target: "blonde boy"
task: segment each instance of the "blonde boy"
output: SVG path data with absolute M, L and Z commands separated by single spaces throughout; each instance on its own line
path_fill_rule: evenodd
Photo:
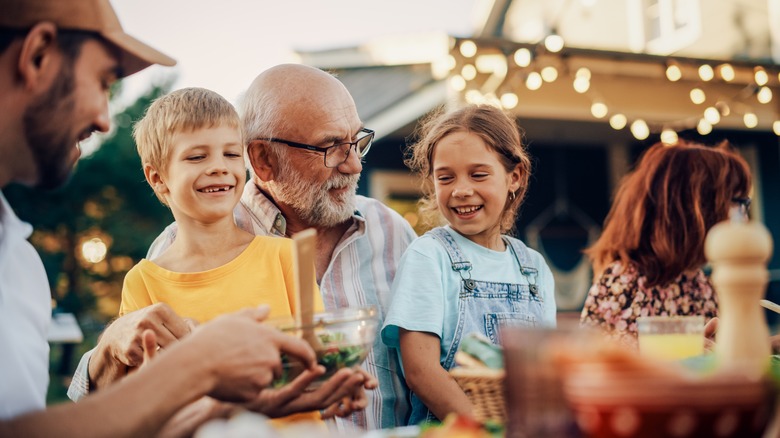
M 165 302 L 179 315 L 203 323 L 222 314 L 267 303 L 271 309 L 270 317 L 292 317 L 295 306 L 293 260 L 293 245 L 292 240 L 252 235 L 236 226 L 233 219 L 233 210 L 239 201 L 245 184 L 244 147 L 239 117 L 232 105 L 217 93 L 201 88 L 186 88 L 169 93 L 152 103 L 144 116 L 135 126 L 133 132 L 146 179 L 160 201 L 170 208 L 179 227 L 176 240 L 168 250 L 153 260 L 143 259 L 127 273 L 123 286 L 119 316 L 159 302 Z M 319 419 L 317 412 L 289 417 L 289 419 Z M 322 303 L 319 298 L 315 305 L 321 311 Z
M 175 91 L 155 101 L 136 125 L 133 132 L 146 179 L 159 199 L 170 208 L 179 226 L 177 238 L 167 251 L 154 260 L 142 260 L 128 272 L 123 287 L 120 315 L 159 302 L 166 302 L 180 315 L 203 323 L 221 314 L 266 303 L 271 306 L 271 317 L 290 316 L 295 308 L 292 240 L 255 236 L 237 227 L 233 219 L 233 209 L 239 201 L 245 183 L 244 148 L 239 117 L 231 104 L 216 93 L 202 88 L 187 88 Z

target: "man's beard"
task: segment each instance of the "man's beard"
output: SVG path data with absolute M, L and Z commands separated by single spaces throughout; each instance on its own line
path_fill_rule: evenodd
M 344 223 L 351 217 L 355 210 L 355 202 L 356 192 L 359 175 L 349 175 L 337 174 L 326 181 L 319 187 L 314 186 L 311 182 L 304 179 L 289 163 L 287 159 L 279 159 L 280 164 L 276 178 L 268 184 L 274 195 L 276 201 L 283 203 L 292 207 L 301 219 L 308 224 L 313 226 L 330 227 Z M 330 193 L 329 189 L 349 187 L 334 200 Z
M 44 95 L 37 99 L 28 107 L 23 116 L 24 129 L 27 142 L 36 164 L 38 174 L 35 185 L 45 189 L 51 189 L 63 185 L 67 180 L 73 167 L 70 157 L 73 148 L 78 139 L 70 136 L 70 118 L 74 111 L 75 99 L 72 94 L 75 87 L 72 64 L 65 60 L 59 76 Z

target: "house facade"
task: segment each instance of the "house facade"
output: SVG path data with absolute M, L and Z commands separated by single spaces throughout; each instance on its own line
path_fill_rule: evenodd
M 360 47 L 300 54 L 304 63 L 334 71 L 352 93 L 366 126 L 378 131 L 379 138 L 367 162 L 360 190 L 390 204 L 416 225 L 415 201 L 419 196 L 418 183 L 403 166 L 403 149 L 412 140 L 416 122 L 438 106 L 487 101 L 512 113 L 523 130 L 535 165 L 528 196 L 517 222 L 517 235 L 545 255 L 556 277 L 556 293 L 560 310 L 576 311 L 581 307 L 592 276 L 589 264 L 580 252 L 597 238 L 617 184 L 645 149 L 655 142 L 684 138 L 711 144 L 726 140 L 735 145 L 749 162 L 755 179 L 751 217 L 764 223 L 776 239 L 780 239 L 780 65 L 780 0 L 497 0 L 480 3 L 473 35 L 422 35 L 402 40 L 369 42 Z M 772 280 L 768 297 L 780 300 L 780 253 L 770 261 Z

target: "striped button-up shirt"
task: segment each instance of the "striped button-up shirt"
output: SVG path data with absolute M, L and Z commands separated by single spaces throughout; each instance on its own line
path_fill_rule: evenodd
M 386 312 L 389 307 L 391 285 L 402 253 L 416 236 L 410 225 L 396 212 L 374 199 L 357 196 L 356 210 L 352 218 L 352 224 L 335 248 L 329 264 L 319 284 L 326 310 L 348 307 L 376 306 L 379 311 L 378 329 L 382 327 Z M 363 365 L 367 372 L 377 377 L 380 386 L 376 389 L 368 392 L 368 406 L 365 411 L 354 413 L 350 419 L 337 419 L 338 427 L 343 430 L 355 426 L 366 429 L 386 428 L 405 425 L 409 413 L 408 390 L 401 375 L 397 354 L 389 350 L 377 335 L 372 349 Z M 241 200 L 234 211 L 234 218 L 239 227 L 256 235 L 285 236 L 286 220 L 274 203 L 250 181 L 245 187 Z M 150 247 L 148 258 L 153 259 L 169 247 L 176 237 L 176 223 L 169 225 Z

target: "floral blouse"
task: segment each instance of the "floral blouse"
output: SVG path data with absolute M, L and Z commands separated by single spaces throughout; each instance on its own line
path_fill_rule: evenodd
M 682 274 L 666 285 L 647 287 L 645 277 L 639 273 L 635 264 L 630 264 L 624 269 L 621 261 L 615 261 L 606 268 L 604 272 L 591 287 L 588 293 L 581 316 L 581 324 L 600 328 L 612 337 L 623 341 L 628 344 L 636 345 L 637 331 L 636 318 L 640 316 L 697 315 L 704 315 L 706 320 L 718 316 L 718 301 L 711 284 L 701 269 L 692 275 Z

